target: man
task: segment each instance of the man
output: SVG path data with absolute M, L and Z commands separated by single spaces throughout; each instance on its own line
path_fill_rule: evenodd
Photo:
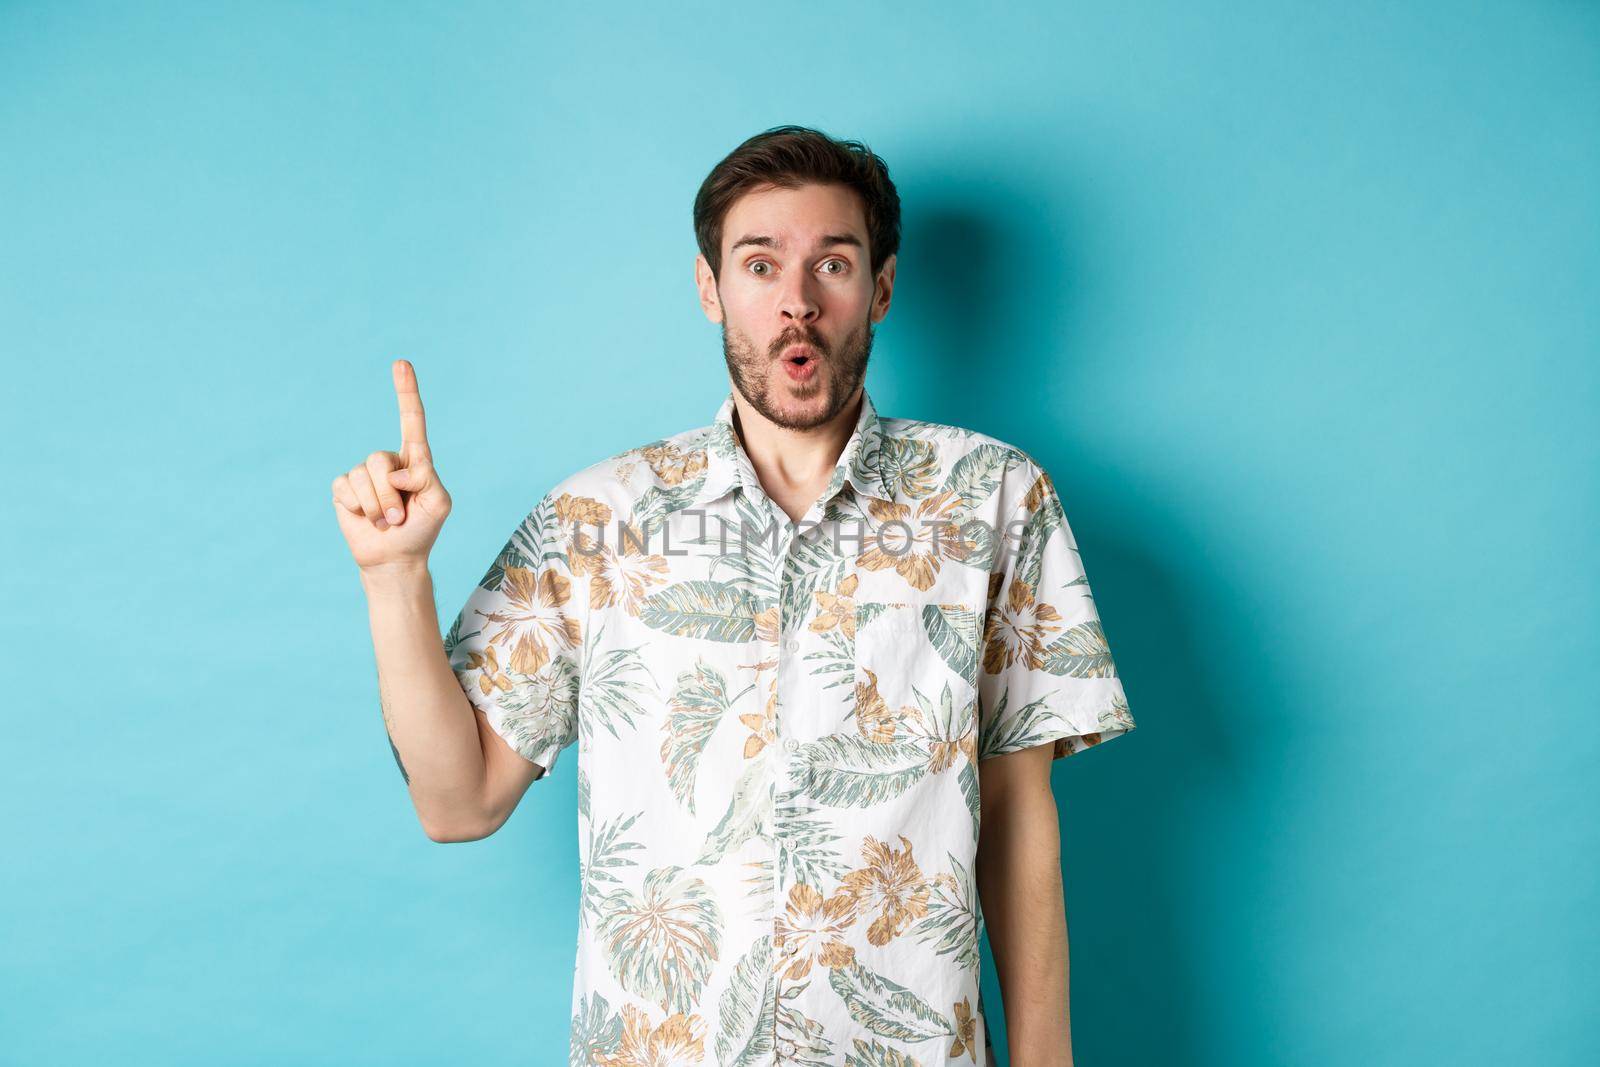
M 368 594 L 385 724 L 421 822 L 434 841 L 465 841 L 490 835 L 577 740 L 582 906 L 569 1035 L 572 1064 L 989 1064 L 990 1039 L 979 993 L 979 936 L 989 930 L 1014 1062 L 1029 1067 L 1071 1063 L 1066 932 L 1051 761 L 1134 728 L 1062 506 L 1049 477 L 1027 453 L 993 437 L 947 425 L 878 415 L 863 386 L 875 326 L 889 310 L 899 238 L 899 200 L 882 161 L 862 145 L 784 126 L 746 140 L 709 174 L 694 204 L 700 305 L 721 331 L 731 390 L 710 424 L 645 444 L 586 467 L 555 485 L 520 522 L 440 643 L 426 558 L 451 505 L 432 462 L 415 374 L 405 360 L 394 363 L 403 441 L 335 480 L 336 511 Z

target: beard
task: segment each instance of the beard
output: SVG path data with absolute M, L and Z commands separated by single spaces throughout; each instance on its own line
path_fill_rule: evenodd
M 822 336 L 812 328 L 796 327 L 785 331 L 773 341 L 768 352 L 760 352 L 748 337 L 737 331 L 730 332 L 724 317 L 722 332 L 724 357 L 732 383 L 749 404 L 770 422 L 790 430 L 809 430 L 826 423 L 844 408 L 865 377 L 876 329 L 868 318 L 840 342 L 836 351 L 829 351 Z M 782 350 L 796 343 L 807 343 L 818 355 L 812 358 L 820 365 L 806 382 L 793 382 L 780 365 Z

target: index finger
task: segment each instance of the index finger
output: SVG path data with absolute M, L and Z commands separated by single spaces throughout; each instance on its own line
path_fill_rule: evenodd
M 393 378 L 399 408 L 401 424 L 401 453 L 408 458 L 414 446 L 427 449 L 425 416 L 414 368 L 407 359 L 397 359 L 393 365 Z

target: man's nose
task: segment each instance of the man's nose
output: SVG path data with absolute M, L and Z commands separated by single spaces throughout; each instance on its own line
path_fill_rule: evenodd
M 818 303 L 812 288 L 812 279 L 802 274 L 793 280 L 786 281 L 784 290 L 780 298 L 780 309 L 786 317 L 805 322 L 811 321 L 818 314 Z

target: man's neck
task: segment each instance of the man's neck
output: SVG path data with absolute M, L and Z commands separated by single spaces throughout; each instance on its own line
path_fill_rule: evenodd
M 853 398 L 828 422 L 808 430 L 796 430 L 781 426 L 767 419 L 748 405 L 738 390 L 734 389 L 734 429 L 765 492 L 795 521 L 802 518 L 827 484 L 859 417 L 864 389 L 859 385 Z

